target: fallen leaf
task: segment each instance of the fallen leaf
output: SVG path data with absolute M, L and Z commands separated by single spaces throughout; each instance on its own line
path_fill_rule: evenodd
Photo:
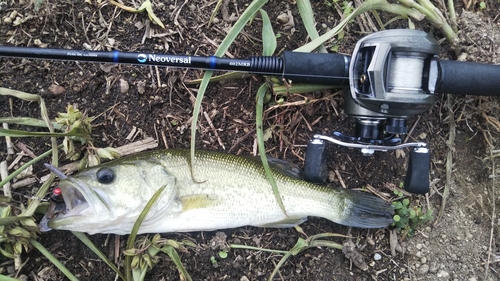
M 51 93 L 55 95 L 60 95 L 64 93 L 65 92 L 65 88 L 61 86 L 56 84 L 52 84 L 48 89 L 50 92 Z

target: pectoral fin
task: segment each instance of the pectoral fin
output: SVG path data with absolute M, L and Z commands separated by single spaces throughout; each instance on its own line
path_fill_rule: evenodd
M 183 212 L 188 211 L 194 209 L 207 208 L 216 204 L 216 198 L 206 195 L 189 195 L 191 196 L 186 196 L 179 198 L 180 203 L 181 201 L 182 206 L 182 210 Z
M 300 224 L 306 221 L 307 219 L 307 217 L 297 217 L 293 218 L 287 218 L 283 220 L 267 224 L 259 225 L 254 225 L 258 227 L 278 228 L 290 228 Z

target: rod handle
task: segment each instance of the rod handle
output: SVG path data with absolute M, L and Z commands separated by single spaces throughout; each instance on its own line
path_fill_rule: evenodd
M 439 76 L 436 89 L 436 92 L 460 95 L 496 96 L 500 96 L 500 89 L 499 85 L 500 77 L 500 65 L 495 65 L 471 62 L 444 60 L 438 62 L 439 72 Z
M 327 53 L 310 53 L 286 51 L 282 53 L 283 65 L 283 77 L 295 83 L 320 84 L 323 85 L 348 85 L 349 79 L 349 69 L 350 57 L 341 54 Z

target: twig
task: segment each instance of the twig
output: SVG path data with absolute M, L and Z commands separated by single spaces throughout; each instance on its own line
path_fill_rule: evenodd
M 334 171 L 336 175 L 339 180 L 340 183 L 343 188 L 347 188 L 341 176 L 339 171 L 337 170 L 339 169 L 335 169 Z
M 0 164 L 0 171 L 1 179 L 3 180 L 8 177 L 7 162 L 8 161 L 2 161 Z M 6 182 L 3 186 L 3 190 L 4 196 L 8 197 L 12 197 L 11 190 L 10 182 Z
M 404 143 L 406 143 L 410 137 L 420 120 L 421 117 L 419 116 L 418 115 L 417 119 L 406 135 L 405 140 L 404 138 Z
M 444 213 L 447 199 L 449 195 L 449 191 L 452 181 L 453 156 L 453 148 L 455 140 L 455 124 L 454 115 L 452 107 L 452 95 L 448 94 L 447 97 L 447 101 L 449 129 L 449 133 L 447 153 L 446 164 L 446 180 L 442 196 L 442 201 L 440 210 L 434 225 L 438 224 Z
M 490 147 L 490 157 L 492 165 L 492 189 L 491 193 L 492 203 L 491 227 L 490 232 L 489 246 L 488 251 L 487 260 L 485 264 L 485 272 L 484 279 L 482 280 L 487 280 L 488 275 L 489 271 L 489 267 L 491 262 L 491 258 L 493 239 L 494 231 L 496 220 L 496 207 L 495 200 L 496 202 L 495 185 L 495 181 L 496 177 L 495 170 L 496 169 L 495 165 L 495 161 L 492 154 L 492 150 Z
M 13 155 L 14 153 L 14 151 L 12 143 L 10 136 L 5 136 L 7 150 L 7 154 L 9 155 Z M 5 129 L 9 129 L 8 125 L 7 123 L 3 123 L 3 128 Z
M 231 153 L 236 147 L 238 145 L 244 140 L 248 138 L 250 136 L 255 134 L 255 129 L 253 129 L 251 130 L 243 136 L 236 140 L 232 147 L 228 150 L 228 153 Z
M 207 112 L 205 111 L 204 110 L 203 114 L 206 120 L 210 127 L 213 131 L 217 139 L 220 146 L 225 150 L 225 147 L 220 137 L 209 116 Z
M 17 148 L 24 152 L 24 153 L 32 158 L 36 158 L 36 156 L 25 144 L 21 142 L 17 142 L 16 145 Z

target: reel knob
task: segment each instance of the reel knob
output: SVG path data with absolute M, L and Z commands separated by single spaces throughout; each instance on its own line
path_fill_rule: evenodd
M 431 156 L 430 150 L 426 147 L 418 147 L 411 150 L 409 158 L 409 162 L 405 179 L 404 184 L 404 189 L 409 192 L 419 194 L 424 194 L 428 192 L 430 188 L 429 185 L 430 156 Z
M 328 177 L 327 158 L 326 144 L 324 140 L 314 138 L 308 142 L 306 152 L 305 162 L 304 166 L 303 175 L 304 179 L 310 182 L 322 184 L 326 182 Z

